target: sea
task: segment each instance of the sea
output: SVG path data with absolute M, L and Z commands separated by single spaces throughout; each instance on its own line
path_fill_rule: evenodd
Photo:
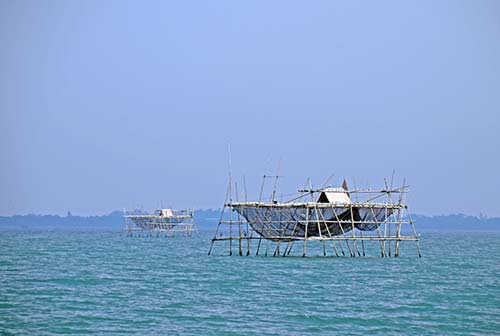
M 311 256 L 301 257 L 301 246 L 295 246 L 291 256 L 239 256 L 237 244 L 233 256 L 228 256 L 228 244 L 215 244 L 214 255 L 208 256 L 211 233 L 197 233 L 191 238 L 129 237 L 124 232 L 0 231 L 0 335 L 330 335 L 500 335 L 500 232 L 422 232 L 420 244 L 422 257 L 418 258 L 414 241 L 402 244 L 400 258 L 380 258 L 375 247 L 364 257 L 334 256 L 331 246 L 327 257 L 321 257 L 321 247 L 310 246 Z

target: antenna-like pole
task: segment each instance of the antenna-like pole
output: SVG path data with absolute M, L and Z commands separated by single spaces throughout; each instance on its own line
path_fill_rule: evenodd
M 243 177 L 244 193 L 244 199 L 246 203 L 247 201 L 247 194 L 246 179 L 244 175 Z
M 230 204 L 232 201 L 231 187 L 232 183 L 232 170 L 231 153 L 231 148 L 229 143 L 228 145 L 228 150 L 229 170 L 229 188 L 230 198 L 229 196 Z
M 280 168 L 281 162 L 281 157 L 278 163 L 277 172 L 275 177 L 275 181 L 273 189 L 272 197 L 271 200 L 273 204 L 275 200 L 275 199 L 277 184 L 279 177 Z
M 334 173 L 332 173 L 325 181 L 323 184 L 323 188 L 326 187 L 327 187 L 327 186 L 330 181 L 334 176 Z
M 230 209 L 229 216 L 229 254 L 231 257 L 232 253 L 232 239 L 233 241 L 232 232 L 232 225 L 233 227 L 232 218 L 232 179 L 231 158 L 231 153 L 230 144 L 228 144 L 228 148 L 229 166 L 229 211 Z

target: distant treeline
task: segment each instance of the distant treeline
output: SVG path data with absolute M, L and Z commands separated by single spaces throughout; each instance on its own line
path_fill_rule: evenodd
M 0 230 L 4 231 L 47 230 L 97 231 L 118 231 L 124 228 L 123 212 L 119 211 L 115 211 L 107 215 L 97 216 L 78 216 L 38 215 L 26 215 L 6 216 L 0 217 Z M 470 216 L 459 214 L 454 215 L 432 216 L 414 215 L 413 218 L 415 222 L 417 231 L 500 231 L 500 218 L 493 218 Z M 195 223 L 200 231 L 213 231 L 217 228 L 217 223 L 220 217 L 220 209 L 195 210 Z M 135 211 L 135 215 L 141 212 Z
M 107 215 L 95 216 L 74 216 L 68 213 L 68 216 L 50 215 L 38 215 L 34 214 L 9 216 L 0 216 L 0 230 L 51 230 L 94 231 L 115 231 L 124 229 L 124 213 L 121 211 L 114 211 Z M 220 210 L 195 210 L 195 223 L 199 230 L 208 231 L 215 230 L 220 216 Z M 136 210 L 125 214 L 147 214 L 139 210 Z
M 496 217 L 483 217 L 471 216 L 460 214 L 452 214 L 450 215 L 430 216 L 418 215 L 414 215 L 413 218 L 416 228 L 420 231 L 424 230 L 429 231 L 500 231 L 500 218 Z

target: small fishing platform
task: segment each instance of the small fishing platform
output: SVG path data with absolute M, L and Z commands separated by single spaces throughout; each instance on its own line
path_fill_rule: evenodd
M 250 255 L 255 248 L 255 255 L 289 256 L 293 248 L 299 244 L 301 255 L 306 256 L 312 243 L 316 243 L 315 253 L 321 255 L 360 257 L 375 253 L 382 257 L 400 257 L 400 243 L 411 241 L 416 242 L 417 256 L 421 257 L 419 238 L 404 198 L 409 190 L 405 183 L 399 188 L 391 188 L 386 181 L 383 189 L 349 189 L 344 179 L 341 187 L 308 188 L 298 190 L 298 195 L 286 201 L 279 202 L 275 199 L 276 191 L 276 182 L 269 201 L 262 201 L 262 192 L 266 176 L 264 176 L 259 201 L 246 201 L 238 201 L 237 184 L 235 200 L 229 186 L 219 223 L 208 254 L 212 254 L 215 243 L 229 243 L 229 255 L 233 255 L 235 248 L 238 255 Z
M 196 231 L 196 227 L 194 223 L 194 209 L 176 210 L 168 208 L 155 210 L 153 214 L 141 215 L 128 215 L 124 216 L 125 224 L 125 229 L 129 236 L 159 236 L 174 237 L 175 235 L 179 235 L 191 238 L 193 231 Z

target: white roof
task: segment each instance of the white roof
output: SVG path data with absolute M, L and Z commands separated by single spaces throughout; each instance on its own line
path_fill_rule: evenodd
M 320 194 L 318 198 L 317 202 L 322 203 L 335 203 L 348 204 L 352 203 L 352 202 L 348 193 L 344 188 L 325 188 Z
M 168 208 L 164 209 L 161 209 L 159 210 L 160 216 L 169 218 L 173 217 L 173 213 L 172 209 Z

